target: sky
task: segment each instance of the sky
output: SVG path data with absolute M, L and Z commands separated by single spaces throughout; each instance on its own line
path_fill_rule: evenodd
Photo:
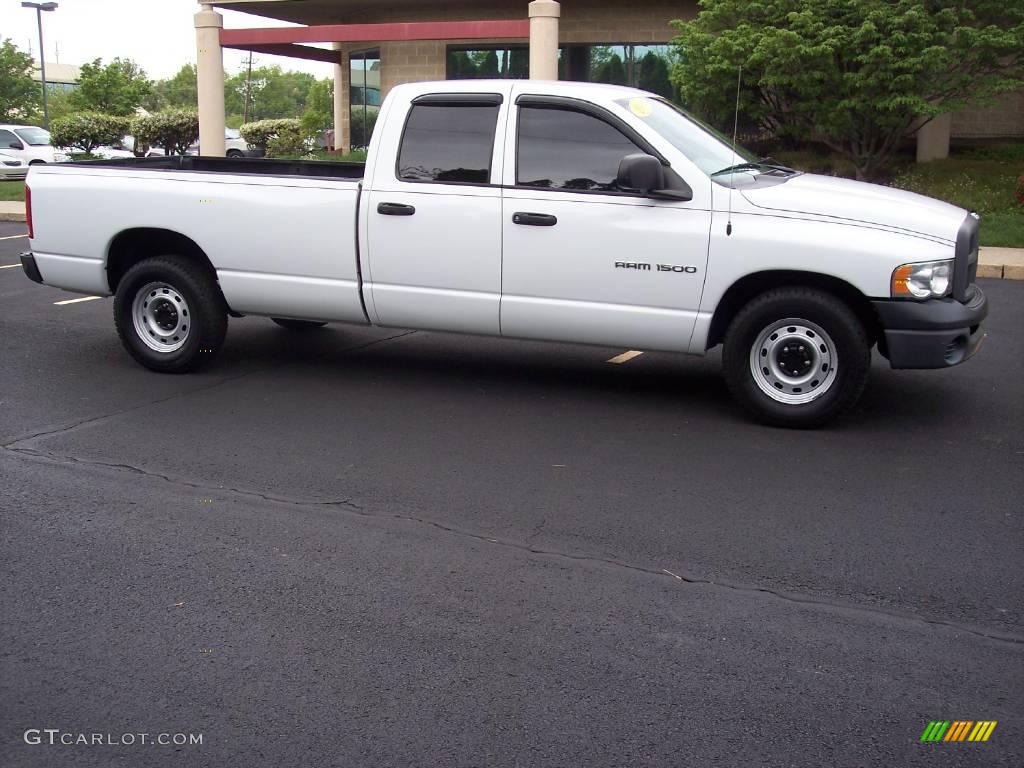
M 190 0 L 58 0 L 59 6 L 55 11 L 42 13 L 46 60 L 79 65 L 99 57 L 107 61 L 118 56 L 135 60 L 153 80 L 172 76 L 183 64 L 196 62 L 193 16 L 200 6 Z M 28 50 L 30 43 L 33 55 L 38 56 L 38 35 L 35 10 L 21 7 L 21 0 L 0 0 L 0 39 L 9 38 L 22 50 Z M 254 66 L 279 65 L 283 68 L 308 72 L 318 77 L 329 77 L 334 74 L 329 64 L 254 53 Z M 286 23 L 231 11 L 222 11 L 225 28 L 292 26 Z M 230 74 L 241 71 L 247 52 L 224 49 L 225 70 Z

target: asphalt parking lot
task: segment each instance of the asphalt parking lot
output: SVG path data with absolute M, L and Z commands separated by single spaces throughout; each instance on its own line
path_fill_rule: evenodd
M 78 297 L 31 283 L 12 265 L 26 246 L 23 224 L 0 224 L 0 548 L 4 585 L 0 614 L 0 766 L 185 766 L 1024 765 L 1024 282 L 981 281 L 993 304 L 980 356 L 953 371 L 894 372 L 880 358 L 857 411 L 829 430 L 794 433 L 751 424 L 733 405 L 718 374 L 718 360 L 645 354 L 618 365 L 606 362 L 624 351 L 337 326 L 298 335 L 257 317 L 231 321 L 226 349 L 215 366 L 198 375 L 161 377 L 136 365 L 118 345 L 108 299 L 56 304 Z M 73 733 L 202 733 L 202 745 L 29 745 L 23 732 L 48 728 Z M 999 721 L 988 742 L 922 744 L 919 737 L 931 720 Z

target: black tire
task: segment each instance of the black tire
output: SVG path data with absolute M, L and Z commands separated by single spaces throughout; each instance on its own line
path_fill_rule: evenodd
M 226 152 L 226 157 L 236 159 L 244 157 L 244 153 L 240 150 L 235 149 L 231 149 Z
M 227 308 L 214 276 L 205 266 L 185 257 L 169 255 L 145 259 L 132 266 L 120 280 L 114 299 L 114 320 L 122 343 L 135 360 L 149 369 L 164 373 L 183 373 L 196 370 L 210 363 L 221 350 L 227 329 Z M 142 329 L 150 329 L 148 342 L 142 335 Z M 153 349 L 162 345 L 166 338 L 167 349 Z M 158 337 L 154 331 L 164 334 L 177 334 Z
M 321 321 L 311 321 L 290 319 L 278 318 L 272 318 L 273 322 L 280 326 L 289 330 L 309 330 L 326 326 L 328 323 Z
M 871 361 L 871 343 L 862 324 L 850 307 L 834 295 L 814 288 L 776 288 L 751 300 L 734 318 L 726 334 L 723 362 L 726 382 L 735 399 L 758 420 L 770 425 L 794 428 L 815 428 L 830 422 L 855 404 L 865 388 Z

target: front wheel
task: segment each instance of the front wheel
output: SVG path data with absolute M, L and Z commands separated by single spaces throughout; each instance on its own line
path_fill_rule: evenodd
M 865 387 L 870 367 L 871 345 L 862 323 L 846 304 L 831 294 L 808 288 L 783 288 L 770 291 L 754 299 L 737 314 L 727 332 L 723 357 L 726 381 L 734 397 L 760 421 L 777 426 L 807 428 L 824 425 L 854 405 Z
M 227 316 L 225 303 L 213 275 L 202 265 L 181 256 L 162 256 L 143 260 L 131 267 L 121 279 L 115 295 L 114 308 L 115 324 L 124 347 L 138 362 L 154 371 L 169 373 L 182 373 L 198 369 L 212 360 L 220 350 L 226 334 Z

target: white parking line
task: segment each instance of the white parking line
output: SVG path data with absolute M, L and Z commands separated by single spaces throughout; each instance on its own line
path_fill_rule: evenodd
M 0 237 L 0 241 L 14 239 L 23 238 L 27 238 L 29 234 L 25 234 Z
M 53 304 L 59 306 L 84 302 L 95 300 L 104 298 L 100 296 L 88 296 L 81 298 L 73 299 L 56 302 Z
M 20 263 L 18 264 L 0 265 L 0 269 L 6 269 L 10 268 L 19 267 L 22 265 Z
M 623 364 L 643 354 L 643 351 L 628 351 L 614 357 L 606 361 L 607 363 L 616 364 Z

